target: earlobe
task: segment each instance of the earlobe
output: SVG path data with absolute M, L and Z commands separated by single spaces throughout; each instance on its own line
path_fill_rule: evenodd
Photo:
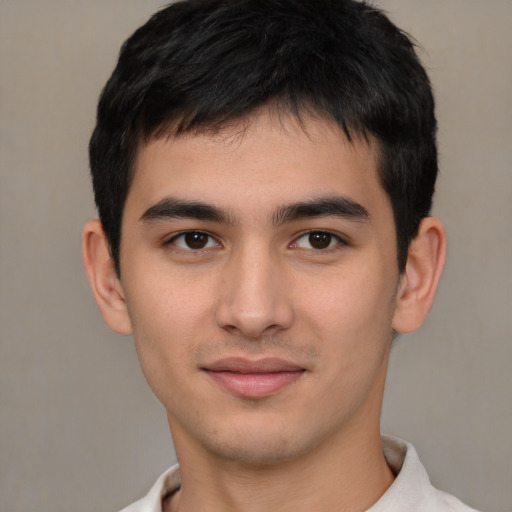
M 104 231 L 99 220 L 91 220 L 84 226 L 82 242 L 82 253 L 83 263 L 97 304 L 105 322 L 115 332 L 126 335 L 131 334 L 132 330 L 121 283 L 117 276 Z
M 440 221 L 433 217 L 427 217 L 421 222 L 418 234 L 410 244 L 406 268 L 401 278 L 397 294 L 397 302 L 392 326 L 395 331 L 404 333 L 413 331 L 419 328 L 425 319 L 432 305 L 445 260 L 446 254 L 446 237 L 444 229 Z

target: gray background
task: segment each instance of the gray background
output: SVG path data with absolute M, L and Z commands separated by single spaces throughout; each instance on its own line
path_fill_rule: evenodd
M 175 460 L 163 410 L 152 396 L 141 376 L 131 339 L 108 332 L 97 312 L 80 262 L 81 225 L 94 214 L 85 149 L 93 126 L 96 97 L 113 66 L 121 42 L 163 2 L 152 0 L 0 0 L 1 18 L 0 35 L 1 225 L 0 484 L 0 511 L 5 512 L 115 511 L 143 494 L 162 470 Z M 384 0 L 377 2 L 390 12 L 392 18 L 424 46 L 423 58 L 436 88 L 440 129 L 441 173 L 435 211 L 445 222 L 449 236 L 449 257 L 436 304 L 426 325 L 419 332 L 399 339 L 393 351 L 382 428 L 414 442 L 436 485 L 457 495 L 473 506 L 492 512 L 512 509 L 512 403 L 511 399 L 512 323 L 512 63 L 512 0 Z

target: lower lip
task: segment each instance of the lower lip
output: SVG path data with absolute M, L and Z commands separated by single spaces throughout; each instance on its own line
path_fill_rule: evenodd
M 297 381 L 303 374 L 304 370 L 289 371 L 266 373 L 242 373 L 223 371 L 207 371 L 208 375 L 222 388 L 232 394 L 240 397 L 253 399 L 262 398 L 276 394 L 279 391 Z

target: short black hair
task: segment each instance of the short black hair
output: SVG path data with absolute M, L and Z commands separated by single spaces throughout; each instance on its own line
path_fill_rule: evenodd
M 392 23 L 383 12 L 367 3 L 354 0 L 182 0 L 172 4 L 155 14 L 123 44 L 115 70 L 105 86 L 98 105 L 97 122 L 89 146 L 91 170 L 96 203 L 118 275 L 123 207 L 134 173 L 134 160 L 139 147 L 154 137 L 197 131 L 214 131 L 247 115 L 263 105 L 273 103 L 298 116 L 310 112 L 340 126 L 350 141 L 356 136 L 376 140 L 379 155 L 378 170 L 381 183 L 391 201 L 396 226 L 398 265 L 401 271 L 405 268 L 409 244 L 417 234 L 421 219 L 429 214 L 437 173 L 436 124 L 433 95 L 428 77 L 415 52 L 415 45 L 411 38 Z

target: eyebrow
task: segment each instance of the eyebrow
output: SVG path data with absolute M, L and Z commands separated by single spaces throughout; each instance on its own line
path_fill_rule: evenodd
M 281 224 L 306 218 L 314 218 L 331 216 L 355 221 L 368 222 L 372 219 L 366 208 L 360 204 L 344 196 L 331 196 L 333 197 L 315 198 L 301 202 L 294 203 L 278 208 L 273 219 L 275 224 Z
M 234 219 L 230 214 L 218 207 L 198 201 L 192 201 L 179 199 L 171 197 L 166 197 L 147 209 L 140 218 L 143 223 L 147 224 L 168 219 L 187 219 L 207 220 L 227 224 L 234 224 Z
M 367 209 L 360 204 L 344 196 L 334 196 L 332 197 L 315 198 L 308 200 L 289 204 L 277 208 L 273 216 L 273 223 L 278 225 L 306 218 L 314 218 L 331 216 L 355 221 L 368 222 L 371 218 Z M 198 201 L 185 200 L 172 197 L 166 197 L 147 209 L 139 219 L 145 224 L 171 219 L 187 219 L 206 220 L 226 224 L 235 224 L 235 217 L 228 212 L 216 206 Z

